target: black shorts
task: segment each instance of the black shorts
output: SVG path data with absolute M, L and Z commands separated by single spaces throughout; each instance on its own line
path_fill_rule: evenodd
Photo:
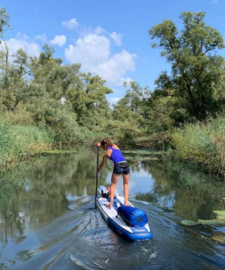
M 128 175 L 130 172 L 130 168 L 128 163 L 126 162 L 122 162 L 117 164 L 114 166 L 113 174 L 122 175 L 120 174 Z

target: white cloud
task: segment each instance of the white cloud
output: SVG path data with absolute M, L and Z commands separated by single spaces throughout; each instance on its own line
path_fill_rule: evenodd
M 119 85 L 123 85 L 123 84 L 126 79 L 122 77 L 129 71 L 134 71 L 135 69 L 135 64 L 134 60 L 136 56 L 135 54 L 132 54 L 126 51 L 127 50 L 122 50 L 122 52 L 114 55 L 107 61 L 101 64 L 97 69 L 99 73 L 103 78 L 107 80 L 107 82 Z
M 122 34 L 116 33 L 117 32 L 112 32 L 110 35 L 111 37 L 114 41 L 117 46 L 121 46 L 122 44 Z
M 106 30 L 103 28 L 99 26 L 95 28 L 94 27 L 93 32 L 97 34 L 101 34 L 105 32 Z
M 108 32 L 105 29 L 99 26 L 94 28 L 92 27 L 88 27 L 82 26 L 80 23 L 79 27 L 80 26 L 77 30 L 77 34 L 78 33 L 80 39 L 82 39 L 86 36 L 91 34 L 102 35 L 106 34 L 107 36 Z
M 110 105 L 116 104 L 121 98 L 122 97 L 112 97 L 114 98 L 109 98 L 108 100 L 110 103 Z
M 94 33 L 90 33 L 85 36 L 77 40 L 75 45 L 69 45 L 69 47 L 65 49 L 65 56 L 68 61 L 74 63 L 81 63 L 83 71 L 88 71 L 99 75 L 109 83 L 111 84 L 122 85 L 126 79 L 122 77 L 129 71 L 135 71 L 135 64 L 134 60 L 136 56 L 135 54 L 132 54 L 125 50 L 123 50 L 119 53 L 111 55 L 111 47 L 110 40 L 108 37 Z
M 7 44 L 9 48 L 10 54 L 11 56 L 17 52 L 17 50 L 22 49 L 29 55 L 27 56 L 33 56 L 31 57 L 37 56 L 39 55 L 41 50 L 38 44 L 29 39 L 26 35 L 22 35 L 19 33 L 18 32 L 17 38 L 12 38 L 6 41 Z
M 41 35 L 36 35 L 35 38 L 36 40 L 40 40 L 45 43 L 46 41 L 47 43 L 47 38 L 45 34 L 39 34 Z
M 94 67 L 98 66 L 108 60 L 108 57 L 110 53 L 110 42 L 106 37 L 97 35 L 95 34 L 87 34 L 82 40 L 81 38 L 77 40 L 76 45 L 70 45 L 68 46 L 70 47 L 65 50 L 65 56 L 67 60 L 74 63 L 77 62 L 82 63 L 82 67 L 86 70 L 91 69 L 92 71 L 93 67 Z
M 122 84 L 124 85 L 125 82 L 126 84 L 127 85 L 125 86 L 130 87 L 131 83 L 132 81 L 133 83 L 133 79 L 132 79 L 128 77 L 126 78 L 122 78 Z
M 49 42 L 52 44 L 54 44 L 59 46 L 63 46 L 66 42 L 66 37 L 67 36 L 63 35 L 58 36 L 60 35 L 56 35 L 54 39 Z
M 72 20 L 62 22 L 62 25 L 69 29 L 69 30 L 73 30 L 77 28 L 79 24 L 78 23 L 76 19 L 77 18 L 75 18 L 71 19 Z

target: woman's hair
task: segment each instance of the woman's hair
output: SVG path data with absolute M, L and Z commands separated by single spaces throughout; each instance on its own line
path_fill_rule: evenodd
M 101 141 L 101 145 L 104 146 L 111 147 L 112 145 L 112 143 L 110 139 L 107 138 Z

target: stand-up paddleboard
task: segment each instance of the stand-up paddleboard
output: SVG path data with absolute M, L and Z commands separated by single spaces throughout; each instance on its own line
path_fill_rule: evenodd
M 110 197 L 103 197 L 103 195 L 102 190 L 106 188 L 104 186 L 100 186 L 98 190 L 97 205 L 107 223 L 118 233 L 122 236 L 129 240 L 133 241 L 138 240 L 147 240 L 152 239 L 152 233 L 148 224 L 148 223 L 143 226 L 133 226 L 129 224 L 125 218 L 118 214 L 118 210 L 121 206 L 123 209 L 124 203 L 124 197 L 122 196 L 116 195 L 114 198 L 113 206 L 110 210 L 109 207 Z M 134 207 L 130 202 L 130 207 L 128 206 L 130 209 L 134 209 L 134 212 L 139 210 L 138 209 Z M 137 215 L 137 219 L 140 218 Z

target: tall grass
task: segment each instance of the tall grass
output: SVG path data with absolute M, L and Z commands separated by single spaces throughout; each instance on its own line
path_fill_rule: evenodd
M 53 137 L 47 129 L 33 126 L 9 125 L 0 122 L 0 166 L 5 166 L 6 164 L 11 162 L 22 157 L 22 156 L 31 154 L 48 149 L 53 141 Z
M 0 167 L 6 166 L 6 165 L 16 161 L 24 157 L 50 150 L 57 145 L 60 147 L 61 143 L 68 144 L 87 143 L 89 144 L 94 141 L 98 138 L 99 140 L 105 137 L 107 137 L 108 133 L 94 133 L 86 128 L 84 127 L 80 127 L 76 122 L 72 121 L 68 121 L 68 117 L 64 121 L 58 122 L 57 126 L 48 128 L 46 127 L 40 127 L 32 125 L 28 125 L 10 124 L 6 123 L 6 119 L 0 118 Z
M 181 129 L 177 129 L 172 132 L 172 137 L 173 145 L 175 149 L 174 156 L 179 159 L 187 159 L 197 163 L 201 163 L 205 165 L 211 172 L 215 173 L 219 173 L 225 176 L 225 116 L 221 115 L 216 119 L 211 119 L 205 124 L 200 123 L 198 124 L 190 124 Z

